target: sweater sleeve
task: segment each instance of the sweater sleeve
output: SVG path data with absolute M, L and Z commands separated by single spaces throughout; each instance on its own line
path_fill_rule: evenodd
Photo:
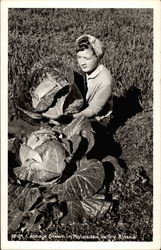
M 94 98 L 92 100 L 89 104 L 87 108 L 83 110 L 79 113 L 78 112 L 78 116 L 83 115 L 89 118 L 99 114 L 99 113 L 103 108 L 107 102 L 112 93 L 112 88 L 111 84 L 110 84 L 105 87 L 100 87 L 95 94 Z
M 87 108 L 86 108 L 76 115 L 77 116 L 83 115 L 89 118 L 98 115 L 102 111 L 104 107 L 108 102 L 108 101 L 112 94 L 112 78 L 110 74 L 105 70 L 100 76 L 97 83 L 97 87 L 96 88 L 91 85 L 91 88 L 93 88 L 92 94 L 93 96 L 89 102 Z
M 90 109 L 92 113 L 92 115 L 98 115 L 100 111 L 102 111 L 103 108 L 108 101 L 108 100 L 110 97 L 112 93 L 112 88 L 111 84 L 106 85 L 108 86 L 102 86 L 98 89 L 89 105 L 87 108 L 88 109 Z

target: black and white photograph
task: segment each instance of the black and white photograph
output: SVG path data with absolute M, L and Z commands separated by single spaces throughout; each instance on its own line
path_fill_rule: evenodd
M 42 248 L 44 243 L 76 243 L 78 249 L 81 244 L 98 243 L 103 244 L 102 249 L 109 249 L 108 244 L 117 243 L 130 243 L 134 249 L 135 244 L 142 243 L 152 244 L 156 236 L 154 228 L 154 207 L 161 207 L 155 203 L 154 187 L 157 180 L 154 174 L 154 143 L 155 125 L 154 117 L 158 116 L 155 95 L 158 80 L 155 73 L 155 34 L 154 30 L 155 18 L 155 9 L 152 4 L 141 7 L 133 6 L 123 7 L 107 5 L 94 6 L 83 3 L 81 7 L 55 6 L 53 0 L 51 7 L 39 4 L 37 0 L 37 6 L 9 5 L 7 9 L 7 39 L 6 43 L 7 51 L 7 91 L 7 109 L 2 101 L 1 110 L 6 108 L 7 142 L 7 166 L 1 164 L 1 168 L 6 168 L 4 180 L 6 184 L 7 204 L 6 210 L 7 218 L 6 234 L 8 244 L 21 243 L 17 249 L 27 248 L 25 243 L 39 242 Z M 160 161 L 155 161 L 156 167 L 160 174 Z M 16 249 L 5 247 L 1 249 Z

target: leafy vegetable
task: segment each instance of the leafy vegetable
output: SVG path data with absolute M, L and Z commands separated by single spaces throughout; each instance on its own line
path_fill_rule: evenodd
M 117 176 L 122 177 L 123 173 L 123 172 L 122 168 L 121 168 L 119 163 L 117 159 L 114 157 L 110 155 L 109 155 L 105 157 L 102 161 L 103 164 L 107 162 L 109 162 L 114 166 L 116 173 Z
M 13 210 L 9 213 L 8 218 L 8 228 L 10 232 L 13 232 L 17 230 L 20 226 L 20 224 L 22 220 L 22 218 L 25 213 L 25 211 L 22 211 L 18 209 L 14 210 Z
M 67 206 L 68 212 L 66 216 L 62 218 L 61 223 L 62 224 L 68 224 L 82 222 L 88 220 L 98 220 L 104 217 L 109 211 L 112 207 L 112 202 L 109 202 L 105 201 L 105 199 L 104 195 L 98 194 L 96 194 L 88 198 L 81 200 L 75 200 L 69 201 L 67 202 Z
M 41 198 L 41 194 L 39 189 L 38 187 L 34 187 L 29 189 L 25 199 L 25 210 L 30 210 L 34 205 L 39 198 Z
M 29 147 L 25 145 L 22 145 L 20 148 L 20 159 L 23 165 L 28 166 L 31 164 L 31 161 L 35 162 L 37 162 L 42 163 L 42 159 L 41 157 L 36 151 Z M 30 162 L 29 160 L 30 158 L 31 160 Z
M 74 113 L 79 111 L 82 106 L 83 106 L 84 102 L 83 98 L 77 86 L 74 81 L 74 73 L 69 70 L 70 72 L 68 79 L 56 68 L 53 65 L 53 69 L 52 73 L 47 72 L 40 77 L 38 81 L 40 82 L 38 86 L 34 88 L 33 86 L 30 91 L 32 99 L 32 106 L 36 112 L 40 112 L 44 115 L 43 116 L 48 118 L 57 119 L 63 115 L 65 114 L 66 115 L 70 113 Z M 37 116 L 25 112 L 25 110 L 21 109 L 23 111 L 31 117 L 35 118 L 36 120 Z M 40 114 L 38 114 L 39 118 Z
M 31 165 L 27 167 L 26 166 L 16 167 L 14 170 L 15 175 L 21 180 L 28 181 L 39 184 L 44 184 L 48 181 L 50 181 L 56 179 L 60 176 L 58 173 L 55 173 L 51 171 L 48 171 L 46 168 L 44 169 L 41 164 L 35 162 L 35 164 L 33 161 L 32 165 Z
M 20 208 L 18 209 L 22 210 L 24 209 L 26 205 L 25 204 L 26 196 L 29 189 L 29 182 L 28 184 L 24 186 L 26 187 L 22 186 L 13 184 L 10 184 L 10 188 L 8 192 L 9 192 L 8 202 L 9 206 L 8 205 L 8 210 L 11 211 L 15 210 L 16 208 Z
M 54 100 L 55 95 L 64 87 L 68 85 L 68 83 L 66 79 L 64 78 L 62 78 L 62 73 L 60 76 L 60 72 L 56 69 L 54 67 L 52 75 L 48 73 L 45 74 L 45 76 L 38 86 L 33 90 L 35 91 L 31 91 L 32 101 L 33 109 L 34 107 L 35 111 L 43 111 L 47 109 L 52 103 Z
M 42 119 L 42 114 L 36 113 L 34 113 L 30 111 L 23 109 L 19 107 L 16 108 L 24 114 L 32 118 L 33 119 L 38 120 Z
M 95 219 L 100 219 L 104 217 L 107 213 L 111 207 L 112 206 L 111 202 L 105 201 L 105 196 L 100 194 L 96 194 L 91 197 L 88 198 L 81 201 L 80 201 L 83 208 L 85 212 L 88 216 L 88 218 Z
M 83 105 L 84 101 L 82 96 L 77 87 L 76 84 L 72 83 L 71 85 L 66 85 L 63 88 L 62 86 L 53 90 L 50 93 L 43 96 L 44 93 L 40 93 L 40 97 L 35 97 L 36 94 L 34 95 L 33 100 L 33 105 L 35 112 L 33 112 L 17 107 L 17 108 L 25 114 L 34 119 L 40 119 L 43 117 L 54 119 L 56 120 L 57 119 L 64 115 L 73 114 L 71 113 L 76 113 L 80 110 Z M 61 92 L 62 91 L 61 90 L 66 88 L 66 86 L 69 86 L 68 91 Z M 56 96 L 58 92 L 59 96 Z M 35 113 L 39 111 L 40 113 Z M 61 95 L 60 96 L 60 91 L 61 93 Z M 41 88 L 43 87 L 42 85 Z M 40 100 L 38 99 L 41 98 Z
M 53 193 L 57 192 L 59 196 L 63 200 L 67 201 L 74 200 L 81 200 L 91 196 L 101 189 L 104 179 L 104 170 L 102 164 L 98 160 L 94 159 L 88 160 L 85 157 L 80 160 L 76 162 L 77 166 L 77 169 L 75 173 L 63 183 L 59 184 L 55 187 L 53 187 Z
M 37 131 L 32 132 L 27 138 L 25 142 L 21 145 L 19 153 L 22 166 L 14 169 L 14 173 L 22 180 L 27 180 L 35 183 L 42 184 L 47 181 L 54 179 L 60 176 L 66 167 L 66 162 L 68 155 L 70 160 L 79 153 L 82 156 L 91 149 L 94 144 L 94 138 L 89 121 L 85 117 L 81 117 L 73 120 L 73 122 L 65 127 L 62 131 L 64 136 L 61 140 L 59 137 L 60 133 L 56 133 L 54 130 L 48 129 L 41 129 Z M 79 157 L 75 157 L 76 159 Z
M 63 132 L 66 136 L 67 139 L 70 140 L 75 144 L 76 141 L 74 135 L 75 137 L 75 134 L 83 136 L 88 142 L 88 146 L 86 152 L 86 153 L 90 151 L 94 145 L 95 142 L 94 139 L 93 131 L 91 126 L 90 123 L 86 117 L 82 116 L 76 118 L 70 123 L 65 127 L 64 128 Z
M 15 183 L 10 183 L 9 193 L 9 197 L 8 201 L 9 205 L 8 210 L 9 214 L 8 219 L 9 230 L 14 231 L 16 231 L 19 227 L 20 229 L 21 224 L 24 223 L 23 218 L 29 213 L 28 211 L 34 207 L 36 203 L 40 198 L 41 200 L 41 194 L 39 188 L 35 187 L 32 187 L 31 184 L 27 183 L 25 186 L 21 186 Z
M 27 184 L 23 187 L 14 188 L 10 188 L 10 210 L 15 210 L 15 217 L 10 216 L 12 230 L 16 230 L 20 227 L 22 231 L 39 230 L 51 226 L 53 222 L 57 222 L 61 219 L 61 224 L 66 224 L 82 222 L 89 219 L 99 219 L 104 217 L 111 207 L 111 202 L 107 202 L 104 195 L 99 195 L 98 192 L 102 188 L 105 177 L 104 167 L 102 163 L 96 159 L 87 159 L 86 154 L 90 151 L 94 144 L 94 135 L 90 123 L 87 118 L 82 116 L 74 119 L 69 125 L 59 127 L 59 131 L 55 128 L 46 128 L 35 131 L 28 135 L 21 146 L 19 153 L 22 166 L 14 168 L 14 173 L 22 180 L 38 184 L 38 187 Z M 111 162 L 118 168 L 118 162 L 114 157 L 109 156 L 103 159 L 103 163 L 107 162 Z M 66 203 L 67 209 L 67 215 L 64 209 L 62 212 L 60 208 L 62 203 Z M 16 221 L 18 214 L 23 218 L 23 224 L 20 219 L 17 224 Z M 43 188 L 46 188 L 46 192 L 42 192 Z
M 67 93 L 66 95 L 59 98 L 56 103 L 54 107 L 49 108 L 44 114 L 43 112 L 43 116 L 46 117 L 54 119 L 58 119 L 60 117 L 64 114 L 64 108 L 63 108 L 65 100 L 67 96 Z
M 55 134 L 52 130 L 46 129 L 40 128 L 42 129 L 40 129 L 29 134 L 27 137 L 26 145 L 34 150 L 35 148 L 43 143 L 47 140 L 51 140 L 56 138 Z
M 10 202 L 9 219 L 11 226 L 10 231 L 20 230 L 29 232 L 43 229 L 52 226 L 53 223 L 61 222 L 63 224 L 79 223 L 89 219 L 95 220 L 103 218 L 108 212 L 111 206 L 111 202 L 107 202 L 104 195 L 99 195 L 98 192 L 103 186 L 105 176 L 103 164 L 96 159 L 87 159 L 84 155 L 92 148 L 94 141 L 93 131 L 87 118 L 83 117 L 75 118 L 70 124 L 59 129 L 59 133 L 55 128 L 49 129 L 41 129 L 30 134 L 21 146 L 20 151 L 20 158 L 22 163 L 21 167 L 14 168 L 14 173 L 22 180 L 38 184 L 38 187 L 32 186 L 29 183 L 24 186 L 18 186 L 16 189 L 14 185 L 9 184 L 9 196 Z M 103 162 L 109 161 L 116 164 L 117 162 L 114 157 L 109 156 L 104 159 Z M 60 207 L 64 202 L 67 206 L 67 214 L 65 210 L 61 211 Z M 21 216 L 22 220 L 16 220 L 18 216 Z M 16 212 L 12 217 L 12 211 Z M 86 142 L 86 148 L 85 146 L 84 142 Z M 42 190 L 46 188 L 45 192 Z
M 67 93 L 64 94 L 56 100 L 56 104 L 52 107 L 51 107 L 44 113 L 43 114 L 44 117 L 48 117 L 53 119 L 57 119 L 62 116 L 65 115 L 78 112 L 83 105 L 84 101 L 82 96 L 77 87 L 76 84 L 73 83 L 69 85 L 69 89 Z
M 20 148 L 20 158 L 22 166 L 14 169 L 14 173 L 22 180 L 26 180 L 31 181 L 35 183 L 42 183 L 60 176 L 62 172 L 66 165 L 65 160 L 68 153 L 63 145 L 57 141 L 54 132 L 42 129 L 42 130 L 35 132 L 31 133 L 27 140 L 26 144 L 22 144 Z
M 40 216 L 41 220 L 40 218 L 37 223 L 37 218 L 39 215 L 39 214 L 38 210 L 35 209 L 31 211 L 25 211 L 25 212 L 22 217 L 21 220 L 22 221 L 23 219 L 23 223 L 21 224 L 23 224 L 21 228 L 21 231 L 24 232 L 24 231 L 28 232 L 33 231 L 31 232 L 38 231 L 40 228 L 40 224 L 42 220 L 42 216 L 41 218 Z
M 72 113 L 76 113 L 81 109 L 84 103 L 84 101 L 82 95 L 74 81 L 74 78 L 73 80 L 69 86 L 69 92 L 65 100 L 64 105 L 64 112 L 65 114 Z
M 9 199 L 8 201 L 9 205 L 8 212 L 8 217 L 9 231 L 12 232 L 19 230 L 26 231 L 36 231 L 48 226 L 52 225 L 53 221 L 59 220 L 63 215 L 60 209 L 55 197 L 43 192 L 39 187 L 32 186 L 32 184 L 28 183 L 24 186 L 21 186 L 14 182 L 9 184 Z
M 11 184 L 11 186 L 9 192 L 9 198 L 8 200 L 9 206 L 8 208 L 10 212 L 16 208 L 18 208 L 23 211 L 24 210 L 30 210 L 33 205 L 41 196 L 39 188 L 35 187 L 31 187 L 31 183 L 30 185 L 29 183 L 24 186 L 23 186 L 16 184 Z
M 85 215 L 83 209 L 79 200 L 75 201 L 69 201 L 67 202 L 67 206 L 68 212 L 66 216 L 62 218 L 60 222 L 62 226 L 63 225 L 70 225 L 68 224 L 83 222 Z

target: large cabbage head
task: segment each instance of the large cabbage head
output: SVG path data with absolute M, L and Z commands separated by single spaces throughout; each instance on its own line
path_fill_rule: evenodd
M 59 177 L 60 177 L 66 165 L 65 160 L 68 154 L 68 152 L 62 144 L 58 140 L 58 139 L 53 131 L 45 129 L 42 129 L 38 131 L 32 132 L 25 142 L 21 145 L 19 153 L 20 160 L 22 165 L 14 169 L 14 173 L 22 180 L 25 180 L 41 184 L 44 182 L 50 181 Z

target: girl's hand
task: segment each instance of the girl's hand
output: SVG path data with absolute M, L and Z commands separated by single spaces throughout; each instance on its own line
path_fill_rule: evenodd
M 73 118 L 76 118 L 82 116 L 82 114 L 80 113 L 75 113 L 77 114 L 73 114 Z
M 50 125 L 60 125 L 60 123 L 59 122 L 52 119 L 50 119 L 49 122 Z

